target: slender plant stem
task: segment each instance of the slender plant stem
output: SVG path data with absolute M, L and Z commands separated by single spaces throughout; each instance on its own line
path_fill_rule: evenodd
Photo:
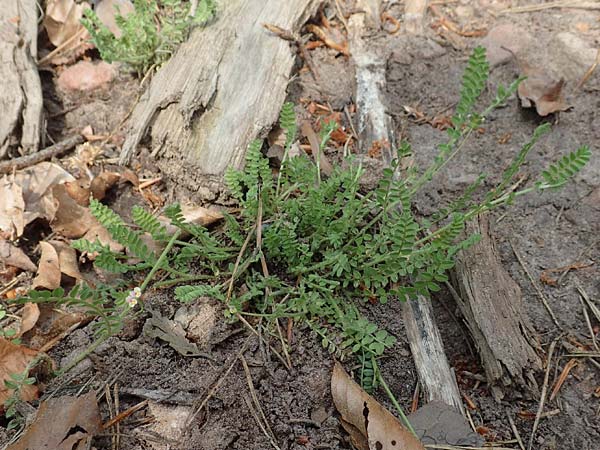
M 387 395 L 390 400 L 398 412 L 402 420 L 407 428 L 417 437 L 416 433 L 398 402 L 396 398 L 391 391 L 384 378 L 383 377 L 375 359 L 376 358 L 372 358 L 373 366 L 375 370 L 376 376 Z
M 156 272 L 160 269 L 162 264 L 166 259 L 168 254 L 178 238 L 181 233 L 181 230 L 177 230 L 173 235 L 167 245 L 163 250 L 161 254 L 156 263 L 146 277 L 140 287 L 140 288 L 143 293 L 154 276 Z

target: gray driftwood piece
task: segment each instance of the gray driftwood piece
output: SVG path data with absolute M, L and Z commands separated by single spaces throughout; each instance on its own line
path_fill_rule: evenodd
M 37 50 L 37 30 L 38 6 L 36 0 L 3 0 L 0 10 L 0 159 L 4 159 L 9 153 L 29 154 L 37 151 L 40 144 L 43 102 L 41 84 L 36 64 Z
M 503 267 L 494 242 L 489 229 L 489 222 L 486 216 L 480 216 L 467 224 L 466 231 L 469 235 L 476 233 L 481 234 L 481 241 L 470 248 L 459 253 L 454 272 L 455 283 L 459 293 L 456 300 L 478 349 L 489 382 L 492 387 L 494 397 L 499 401 L 503 396 L 502 388 L 509 386 L 514 382 L 520 385 L 527 385 L 536 392 L 538 387 L 532 375 L 534 371 L 541 370 L 542 364 L 539 356 L 540 348 L 527 315 L 524 310 L 520 288 Z
M 377 142 L 381 145 L 383 155 L 385 159 L 391 160 L 391 150 L 394 146 L 395 142 L 391 118 L 387 113 L 383 97 L 386 80 L 385 76 L 387 59 L 385 55 L 378 54 L 377 49 L 365 42 L 365 35 L 380 27 L 381 6 L 379 0 L 357 0 L 356 9 L 362 12 L 353 14 L 348 21 L 349 41 L 349 47 L 355 67 L 355 98 L 358 114 L 356 129 L 359 136 L 359 146 L 362 153 L 367 153 L 373 144 Z
M 152 154 L 165 175 L 176 180 L 178 184 L 196 192 L 204 199 L 213 200 L 223 189 L 223 173 L 229 167 L 240 168 L 243 164 L 246 148 L 252 140 L 265 134 L 276 120 L 286 96 L 286 89 L 294 60 L 294 55 L 289 43 L 263 28 L 262 24 L 270 24 L 295 32 L 315 11 L 321 0 L 230 0 L 220 3 L 219 16 L 213 24 L 193 32 L 190 38 L 155 76 L 129 119 L 127 137 L 121 153 L 121 163 L 128 163 L 140 142 L 150 130 Z
M 392 158 L 391 151 L 395 145 L 391 119 L 387 113 L 383 98 L 385 90 L 385 56 L 374 53 L 373 46 L 368 46 L 364 40 L 370 32 L 369 28 L 378 27 L 380 13 L 378 0 L 359 0 L 356 5 L 357 10 L 365 12 L 353 15 L 349 20 L 350 50 L 356 69 L 356 99 L 357 105 L 359 144 L 360 150 L 364 153 L 377 141 L 386 140 L 390 145 L 382 154 L 384 159 L 388 164 Z M 454 374 L 448 363 L 440 334 L 433 317 L 431 300 L 421 297 L 414 300 L 407 300 L 403 307 L 403 319 L 416 368 L 428 402 L 440 401 L 463 413 L 462 402 Z

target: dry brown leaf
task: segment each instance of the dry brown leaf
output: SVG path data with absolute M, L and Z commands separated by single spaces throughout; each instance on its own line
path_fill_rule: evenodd
M 32 290 L 41 287 L 49 290 L 53 290 L 60 287 L 61 277 L 58 254 L 54 248 L 50 243 L 41 241 L 39 244 L 41 248 L 41 254 L 37 274 L 34 280 L 33 279 Z
M 220 220 L 224 217 L 218 210 L 213 209 L 209 209 L 204 207 L 203 207 L 190 204 L 181 206 L 182 214 L 184 218 L 186 223 L 194 224 L 203 226 L 207 226 Z
M 4 238 L 11 240 L 21 236 L 26 224 L 24 218 L 25 203 L 23 197 L 22 189 L 19 184 L 10 179 L 6 174 L 0 181 L 0 231 Z
M 132 170 L 127 168 L 123 168 L 122 172 L 120 174 L 123 180 L 128 181 L 135 187 L 138 187 L 140 183 L 138 177 Z
M 519 84 L 517 92 L 523 107 L 528 108 L 535 106 L 537 113 L 541 116 L 546 116 L 553 113 L 567 110 L 573 107 L 566 102 L 562 89 L 563 89 L 565 82 L 562 78 L 558 81 L 553 79 L 541 68 L 532 65 L 517 56 L 509 48 L 501 47 L 505 50 L 512 54 L 518 65 L 522 76 L 528 77 Z
M 323 151 L 320 151 L 320 142 L 318 137 L 316 133 L 308 121 L 304 121 L 301 126 L 302 135 L 307 138 L 310 144 L 311 152 L 316 162 L 317 155 L 320 155 L 320 170 L 325 176 L 330 176 L 333 171 L 333 167 L 326 156 Z
M 52 245 L 47 242 L 40 242 L 40 246 L 42 250 L 42 255 L 39 262 L 37 274 L 33 281 L 31 288 L 35 289 L 39 287 L 46 289 L 52 290 L 60 287 L 60 267 L 58 258 L 58 254 Z
M 58 185 L 53 188 L 54 197 L 58 205 L 54 219 L 50 224 L 53 231 L 58 233 L 67 238 L 79 238 L 88 232 L 88 230 L 98 223 L 91 213 L 89 209 L 80 205 L 68 194 L 67 189 L 64 185 Z
M 10 379 L 10 374 L 20 374 L 24 372 L 29 364 L 36 356 L 38 352 L 21 345 L 17 345 L 3 338 L 0 338 L 0 405 L 4 405 L 5 401 L 10 397 L 13 391 L 7 388 L 4 382 Z M 38 388 L 34 385 L 24 385 L 21 390 L 21 399 L 27 402 L 36 399 L 38 395 Z
M 40 304 L 40 315 L 36 326 L 21 337 L 22 343 L 29 348 L 37 350 L 43 349 L 44 352 L 60 341 L 63 334 L 67 333 L 73 327 L 89 323 L 94 318 L 78 311 L 66 311 L 60 310 L 52 305 L 46 304 Z
M 85 179 L 79 179 L 73 182 L 68 182 L 64 183 L 67 194 L 79 205 L 85 207 L 89 206 L 90 192 L 90 184 L 89 180 Z
M 73 41 L 74 36 L 84 28 L 80 21 L 83 16 L 83 11 L 90 7 L 86 2 L 76 3 L 75 0 L 48 0 L 46 8 L 46 13 L 43 21 L 43 25 L 47 32 L 50 41 L 57 47 L 63 44 L 71 38 Z
M 48 162 L 43 162 L 16 173 L 10 180 L 6 175 L 0 182 L 0 227 L 4 233 L 11 233 L 10 238 L 14 239 L 22 235 L 25 226 L 38 218 L 44 218 L 50 223 L 54 218 L 59 205 L 52 192 L 54 186 L 67 182 L 71 182 L 75 180 L 69 173 L 56 164 Z
M 83 450 L 90 447 L 92 437 L 102 430 L 102 422 L 94 390 L 80 397 L 65 396 L 52 398 L 41 403 L 35 420 L 16 443 L 10 446 L 6 450 Z
M 36 324 L 40 316 L 40 311 L 38 305 L 35 303 L 26 303 L 24 306 L 21 317 L 20 327 L 16 337 L 19 337 L 33 328 Z
M 35 265 L 27 255 L 18 247 L 7 241 L 0 240 L 0 262 L 7 266 L 12 266 L 26 271 L 35 272 L 37 269 Z
M 101 200 L 106 196 L 106 191 L 115 185 L 121 178 L 120 174 L 113 172 L 105 172 L 107 171 L 101 173 L 92 180 L 90 187 L 93 197 L 97 200 Z
M 83 276 L 79 270 L 77 255 L 75 249 L 63 242 L 55 240 L 49 241 L 55 249 L 58 255 L 59 261 L 60 272 L 76 280 L 82 280 Z
M 358 438 L 357 433 L 363 437 L 361 449 L 376 450 L 424 450 L 425 448 L 422 444 L 410 431 L 403 427 L 397 418 L 379 404 L 374 398 L 369 395 L 352 380 L 339 363 L 335 363 L 331 383 L 331 389 L 334 402 L 342 417 L 344 426 L 351 425 L 351 437 L 358 441 L 354 444 L 360 446 L 362 441 Z

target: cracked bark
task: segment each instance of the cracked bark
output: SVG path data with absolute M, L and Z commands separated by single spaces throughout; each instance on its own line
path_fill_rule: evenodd
M 0 159 L 21 154 L 30 154 L 36 152 L 40 144 L 43 100 L 40 80 L 35 59 L 37 55 L 37 18 L 38 8 L 35 0 L 8 0 L 0 9 L 0 78 L 3 84 L 0 93 Z
M 320 4 L 321 0 L 300 0 L 291 2 L 276 0 L 257 1 L 232 0 L 223 3 L 217 20 L 207 27 L 195 30 L 189 39 L 154 77 L 129 119 L 127 137 L 121 153 L 121 163 L 129 163 L 143 137 L 149 136 L 151 151 L 164 175 L 176 181 L 178 185 L 196 193 L 197 197 L 204 200 L 215 200 L 223 189 L 223 174 L 228 167 L 240 168 L 243 163 L 247 146 L 253 139 L 264 136 L 276 121 L 285 98 L 289 76 L 294 62 L 294 54 L 288 43 L 261 27 L 263 23 L 273 24 L 296 33 Z

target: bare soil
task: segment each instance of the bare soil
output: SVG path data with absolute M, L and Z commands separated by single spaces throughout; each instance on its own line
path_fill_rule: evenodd
M 239 323 L 219 322 L 205 351 L 210 357 L 183 357 L 163 342 L 146 338 L 141 331 L 148 313 L 129 323 L 123 333 L 107 341 L 67 375 L 51 382 L 45 391 L 54 395 L 76 392 L 87 383 L 98 388 L 111 380 L 119 386 L 121 411 L 141 401 L 140 392 L 160 391 L 174 394 L 162 403 L 181 407 L 187 415 L 209 395 L 207 404 L 185 429 L 180 444 L 172 444 L 141 423 L 148 411 L 139 412 L 121 423 L 120 449 L 267 449 L 274 448 L 256 422 L 246 400 L 252 399 L 249 384 L 237 354 L 247 344 L 244 353 L 260 405 L 281 449 L 351 449 L 348 437 L 341 427 L 331 397 L 329 386 L 333 359 L 308 330 L 294 324 L 291 357 L 292 369 L 288 370 L 256 337 L 250 336 Z M 520 198 L 512 207 L 492 213 L 492 226 L 505 266 L 522 289 L 525 306 L 546 352 L 550 343 L 562 335 L 551 363 L 549 390 L 570 358 L 562 342 L 591 342 L 576 288 L 577 284 L 595 300 L 600 296 L 597 266 L 569 271 L 556 287 L 539 282 L 542 271 L 577 263 L 597 263 L 600 216 L 600 159 L 596 153 L 600 137 L 600 74 L 595 73 L 577 93 L 573 89 L 576 82 L 568 81 L 567 90 L 573 110 L 545 119 L 521 108 L 517 98 L 511 98 L 505 106 L 493 112 L 480 131 L 446 169 L 421 194 L 415 206 L 424 217 L 455 196 L 482 172 L 490 173 L 489 187 L 543 120 L 555 122 L 551 132 L 533 149 L 521 173 L 526 177 L 539 173 L 549 162 L 585 143 L 595 152 L 592 162 L 576 180 L 560 191 Z M 408 116 L 406 105 L 432 117 L 450 113 L 458 98 L 462 71 L 470 51 L 483 38 L 461 38 L 466 48 L 457 49 L 428 29 L 428 39 L 379 32 L 372 36 L 373 47 L 387 55 L 387 110 L 394 117 L 398 135 L 411 142 L 417 162 L 424 165 L 436 155 L 436 145 L 444 141 L 446 132 Z M 467 330 L 450 295 L 444 291 L 432 299 L 451 365 L 455 369 L 461 391 L 473 404 L 469 411 L 474 427 L 490 442 L 512 441 L 503 446 L 517 448 L 507 415 L 513 418 L 523 441 L 528 444 L 539 400 L 527 392 L 509 391 L 501 404 L 494 401 L 485 382 L 475 380 L 484 373 Z M 547 402 L 532 448 L 542 450 L 594 450 L 600 448 L 599 393 L 599 368 L 586 359 L 580 358 L 555 398 Z M 535 37 L 522 54 L 539 64 L 545 64 L 543 52 L 548 42 L 558 31 L 570 31 L 597 48 L 600 37 L 600 13 L 596 10 L 557 9 L 495 17 L 489 13 L 508 2 L 481 2 L 451 4 L 439 9 L 461 24 L 477 23 L 490 29 L 497 23 L 509 23 Z M 45 77 L 49 113 L 55 114 L 48 127 L 55 140 L 91 122 L 98 134 L 113 132 L 135 100 L 137 82 L 126 76 L 114 81 L 108 90 L 73 99 L 53 91 L 51 77 Z M 324 85 L 318 86 L 309 72 L 303 71 L 290 87 L 290 99 L 307 98 L 329 104 L 340 111 L 352 101 L 352 67 L 347 59 L 324 47 L 310 52 Z M 385 377 L 400 403 L 408 410 L 418 381 L 404 332 L 399 303 L 365 307 L 365 312 L 399 339 L 381 365 Z M 50 353 L 62 367 L 92 342 L 89 327 L 74 332 Z M 510 84 L 519 73 L 515 60 L 493 67 L 482 105 L 491 99 L 498 83 Z M 146 303 L 169 319 L 180 306 L 168 290 L 149 294 Z M 120 188 L 112 205 L 125 212 L 141 198 Z M 553 324 L 523 266 L 530 271 L 557 316 L 560 328 Z M 95 448 L 112 448 L 110 434 L 97 438 Z M 574 27 L 583 21 L 591 26 L 585 33 Z M 388 407 L 384 393 L 375 396 Z M 270 339 L 273 348 L 280 349 L 278 340 Z M 353 369 L 354 360 L 347 360 L 346 369 Z M 544 373 L 538 373 L 537 380 L 541 387 Z M 146 167 L 146 158 L 133 164 Z M 515 250 L 522 258 L 523 265 L 515 257 Z M 398 14 L 397 4 L 389 12 Z M 170 193 L 173 186 L 163 186 Z

